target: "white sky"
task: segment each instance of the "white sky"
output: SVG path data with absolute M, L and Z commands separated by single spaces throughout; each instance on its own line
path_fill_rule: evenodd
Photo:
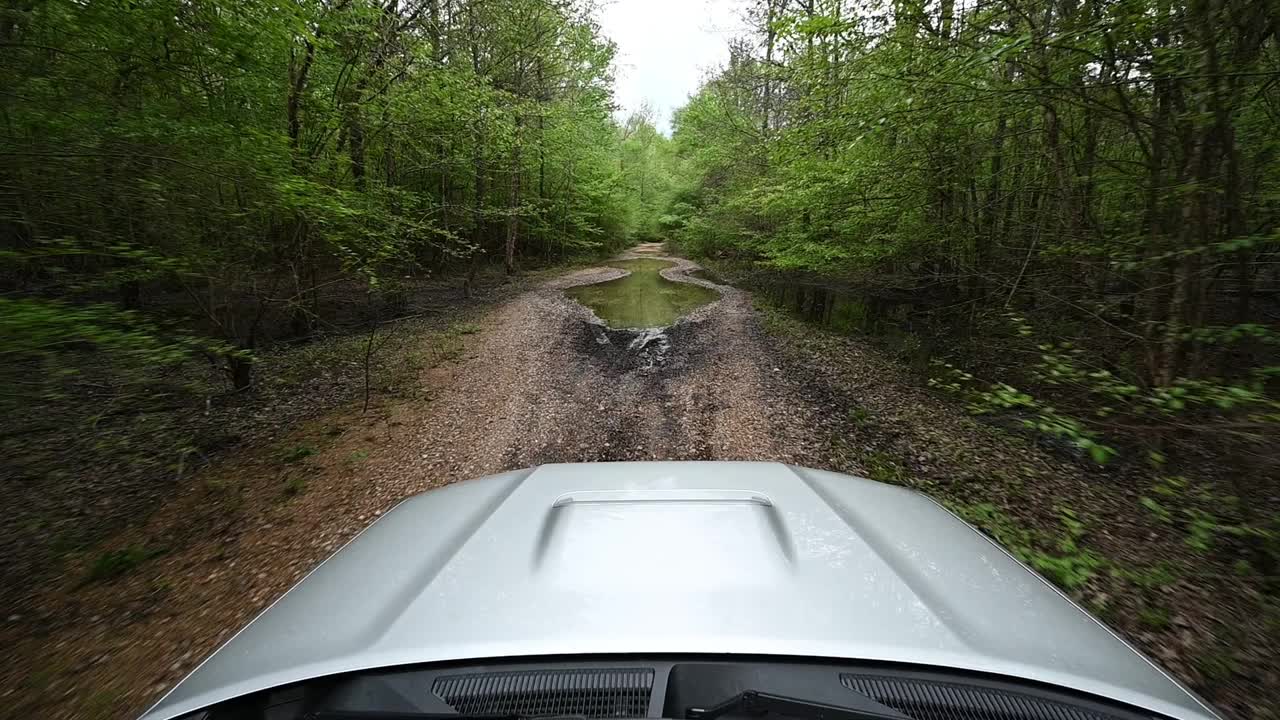
M 622 107 L 618 114 L 621 120 L 647 100 L 655 112 L 655 123 L 660 131 L 669 134 L 672 111 L 684 105 L 689 95 L 696 91 L 706 72 L 724 64 L 728 58 L 728 41 L 743 27 L 739 0 L 604 0 L 599 17 L 604 35 L 613 40 L 619 48 L 615 61 L 616 77 L 616 102 Z

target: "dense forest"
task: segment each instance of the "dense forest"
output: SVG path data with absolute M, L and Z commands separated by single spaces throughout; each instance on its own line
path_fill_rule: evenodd
M 382 297 L 394 298 L 398 279 L 501 263 L 509 275 L 525 265 L 617 248 L 654 230 L 642 211 L 654 130 L 642 116 L 620 127 L 612 117 L 611 46 L 600 34 L 586 6 L 555 0 L 235 2 L 75 2 L 12 0 L 0 16 L 0 112 L 3 116 L 0 246 L 5 258 L 0 313 L 6 368 L 27 375 L 30 363 L 75 364 L 59 354 L 83 341 L 131 366 L 147 351 L 157 363 L 191 351 L 214 355 L 236 389 L 252 384 L 252 351 L 275 339 L 304 337 L 337 323 L 334 294 L 352 281 Z M 41 388 L 27 386 L 14 400 L 35 398 Z
M 1229 495 L 1259 500 L 1274 497 L 1277 475 L 1276 322 L 1280 315 L 1280 161 L 1280 6 L 1273 2 L 1081 0 L 865 4 L 831 0 L 759 0 L 748 9 L 756 34 L 733 43 L 730 60 L 676 116 L 674 137 L 680 181 L 662 225 L 685 252 L 806 282 L 856 288 L 872 296 L 907 298 L 927 318 L 937 356 L 930 372 L 934 386 L 961 394 L 977 412 L 1010 414 L 1101 464 L 1125 459 L 1162 464 L 1173 455 L 1229 465 Z

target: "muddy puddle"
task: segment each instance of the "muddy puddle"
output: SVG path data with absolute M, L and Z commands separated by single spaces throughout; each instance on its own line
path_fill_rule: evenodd
M 664 327 L 700 306 L 719 299 L 719 292 L 695 284 L 671 281 L 660 276 L 660 271 L 675 264 L 664 260 L 644 258 L 611 262 L 608 266 L 627 270 L 631 273 L 624 277 L 600 283 L 569 288 L 566 294 L 589 308 L 612 329 L 635 329 Z

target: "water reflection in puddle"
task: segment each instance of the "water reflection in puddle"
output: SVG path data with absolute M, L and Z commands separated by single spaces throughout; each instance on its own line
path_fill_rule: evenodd
M 673 266 L 672 262 L 648 258 L 611 262 L 606 265 L 630 271 L 630 275 L 610 281 L 570 288 L 565 291 L 567 295 L 593 310 L 611 328 L 649 328 L 666 326 L 700 306 L 719 299 L 719 292 L 698 285 L 668 280 L 659 275 L 661 270 Z

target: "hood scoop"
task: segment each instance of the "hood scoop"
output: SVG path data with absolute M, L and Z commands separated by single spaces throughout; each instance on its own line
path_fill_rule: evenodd
M 780 580 L 791 571 L 795 551 L 781 515 L 768 495 L 757 491 L 728 489 L 660 488 L 633 490 L 581 490 L 559 494 L 547 512 L 534 549 L 533 566 L 542 577 L 565 583 L 593 582 L 592 578 L 610 576 L 619 581 L 613 569 L 620 561 L 635 572 L 626 574 L 639 585 L 673 587 L 709 585 L 721 588 L 749 586 Z M 741 572 L 746 564 L 754 568 L 752 573 Z
M 767 496 L 759 492 L 740 490 L 706 489 L 663 489 L 658 490 L 588 490 L 566 493 L 558 497 L 552 505 L 553 509 L 578 504 L 603 504 L 694 503 L 710 503 L 727 504 L 748 503 L 770 507 L 774 505 Z

